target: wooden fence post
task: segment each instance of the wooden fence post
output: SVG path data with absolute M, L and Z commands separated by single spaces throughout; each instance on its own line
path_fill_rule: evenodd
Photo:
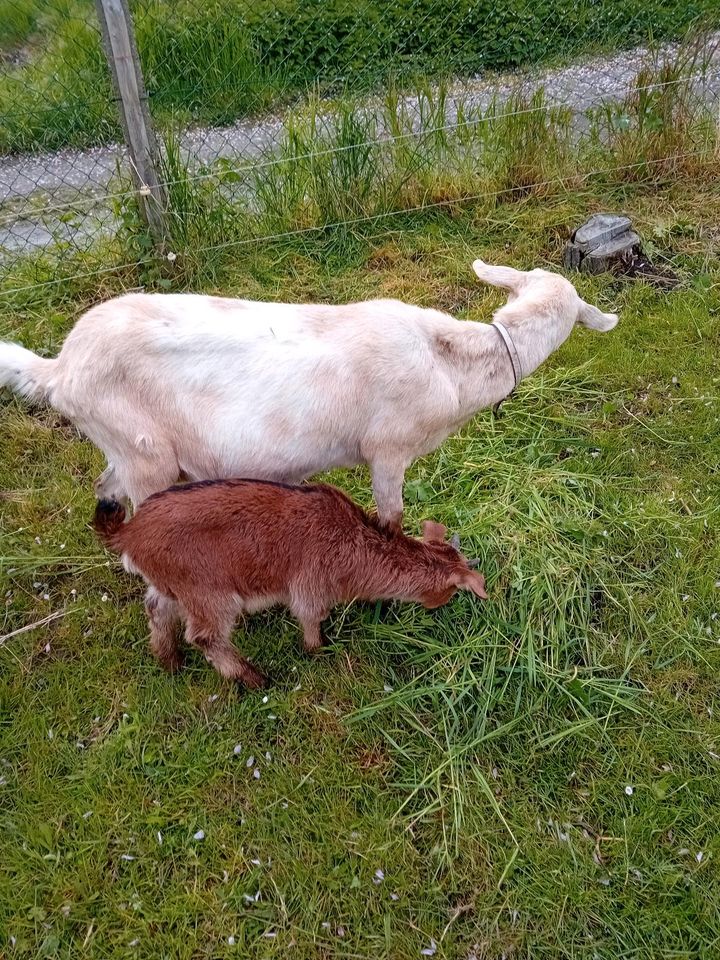
M 127 0 L 95 0 L 101 27 L 105 51 L 119 103 L 122 123 L 131 166 L 132 177 L 137 189 L 140 210 L 157 247 L 162 253 L 167 234 L 166 206 L 167 196 L 160 173 L 158 148 L 147 104 L 147 97 L 135 40 L 133 26 Z

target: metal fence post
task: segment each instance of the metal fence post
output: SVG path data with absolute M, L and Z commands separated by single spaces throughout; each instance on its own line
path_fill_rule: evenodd
M 147 97 L 135 40 L 132 20 L 127 0 L 95 0 L 101 27 L 105 51 L 119 103 L 122 123 L 129 154 L 133 180 L 137 188 L 140 211 L 157 246 L 162 250 L 167 234 L 166 208 L 167 198 L 160 173 L 158 148 L 147 104 Z

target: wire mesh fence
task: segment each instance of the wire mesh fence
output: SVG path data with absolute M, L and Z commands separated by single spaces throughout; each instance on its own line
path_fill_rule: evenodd
M 143 179 L 132 175 L 136 159 L 127 147 L 95 6 L 88 0 L 0 0 L 7 36 L 0 39 L 0 286 L 3 293 L 83 275 L 141 266 L 139 278 L 169 284 L 183 266 L 260 239 L 388 221 L 400 213 L 473 200 L 515 198 L 596 177 L 636 179 L 689 174 L 712 161 L 717 146 L 720 64 L 714 27 L 720 19 L 714 2 L 687 4 L 630 0 L 621 8 L 608 0 L 540 0 L 535 4 L 472 2 L 451 7 L 436 0 L 298 2 L 294 0 L 182 0 L 173 4 L 135 0 L 129 7 L 149 109 L 160 145 L 157 165 L 163 233 L 161 239 L 143 222 Z M 686 32 L 703 15 L 703 29 Z

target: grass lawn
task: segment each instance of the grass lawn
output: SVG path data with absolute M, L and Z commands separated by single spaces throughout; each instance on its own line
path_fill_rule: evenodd
M 406 486 L 407 530 L 432 517 L 459 532 L 466 553 L 481 556 L 491 598 L 485 605 L 464 594 L 436 613 L 402 604 L 338 607 L 327 625 L 332 646 L 316 661 L 301 653 L 298 627 L 280 610 L 253 617 L 236 639 L 275 683 L 266 694 L 238 695 L 196 654 L 177 678 L 163 675 L 148 653 L 141 584 L 102 551 L 88 527 L 93 505 L 91 480 L 104 466 L 97 451 L 51 411 L 33 414 L 7 397 L 1 409 L 0 595 L 5 603 L 0 648 L 0 956 L 14 957 L 261 958 L 607 958 L 716 957 L 720 948 L 720 728 L 717 721 L 720 624 L 719 486 L 720 198 L 715 184 L 676 183 L 651 190 L 635 185 L 548 197 L 392 220 L 397 232 L 334 246 L 331 239 L 243 248 L 222 293 L 272 299 L 338 301 L 392 295 L 483 321 L 502 300 L 471 275 L 473 257 L 524 266 L 557 265 L 568 229 L 599 208 L 629 212 L 658 262 L 667 261 L 681 280 L 673 291 L 608 276 L 576 279 L 584 297 L 622 316 L 616 331 L 603 335 L 579 330 L 515 395 L 497 421 L 487 411 L 409 472 Z M 102 281 L 69 298 L 2 308 L 0 333 L 54 354 L 81 309 L 116 290 Z M 332 477 L 363 503 L 370 503 L 368 474 L 361 469 Z M 51 615 L 57 618 L 34 631 L 11 633 Z

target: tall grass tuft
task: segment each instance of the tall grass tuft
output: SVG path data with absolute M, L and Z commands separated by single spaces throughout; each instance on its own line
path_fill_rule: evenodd
M 702 94 L 718 44 L 717 40 L 708 41 L 706 37 L 691 38 L 674 59 L 653 57 L 638 73 L 627 95 L 618 101 L 602 108 L 596 115 L 596 131 L 602 147 L 610 152 L 613 162 L 620 170 L 620 178 L 632 181 L 645 181 L 671 176 L 697 176 L 706 173 L 708 158 L 717 146 L 720 128 L 708 107 L 708 101 Z

